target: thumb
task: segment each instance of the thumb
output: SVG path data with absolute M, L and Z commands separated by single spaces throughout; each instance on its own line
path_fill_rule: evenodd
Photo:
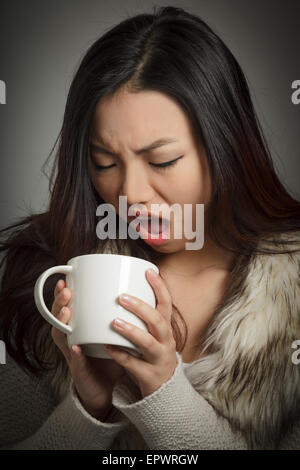
M 71 362 L 70 366 L 72 369 L 72 374 L 78 375 L 79 374 L 87 371 L 87 359 L 80 346 L 78 345 L 73 345 L 70 350 L 71 356 Z

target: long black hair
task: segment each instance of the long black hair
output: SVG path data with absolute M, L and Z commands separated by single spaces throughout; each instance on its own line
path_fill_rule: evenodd
M 57 140 L 59 144 L 49 181 L 50 200 L 48 209 L 42 214 L 32 214 L 0 231 L 6 238 L 1 244 L 0 250 L 6 253 L 2 261 L 5 265 L 0 297 L 0 330 L 10 355 L 21 365 L 36 374 L 48 369 L 55 369 L 64 358 L 58 351 L 56 363 L 45 361 L 45 351 L 52 348 L 50 327 L 38 312 L 33 300 L 33 290 L 36 279 L 48 267 L 65 263 L 74 256 L 90 253 L 103 252 L 105 243 L 96 237 L 96 207 L 103 202 L 92 185 L 88 172 L 89 141 L 95 107 L 102 98 L 113 94 L 125 86 L 134 94 L 144 90 L 159 91 L 173 98 L 188 116 L 196 134 L 203 143 L 207 156 L 213 191 L 205 223 L 210 238 L 223 247 L 249 259 L 252 253 L 259 252 L 258 240 L 269 240 L 269 235 L 285 249 L 285 234 L 300 230 L 300 204 L 286 190 L 278 178 L 265 140 L 253 108 L 246 79 L 236 60 L 224 43 L 201 18 L 177 7 L 155 7 L 152 14 L 140 14 L 124 20 L 105 33 L 87 50 L 72 81 L 67 99 L 62 127 Z M 127 242 L 134 256 L 155 261 L 156 252 L 141 239 L 133 240 L 129 238 Z M 64 275 L 56 275 L 47 280 L 44 291 L 49 309 L 53 300 L 54 284 Z M 185 324 L 185 340 L 174 315 L 172 324 L 179 351 L 184 348 L 187 328 Z M 116 251 L 121 252 L 123 248 L 120 240 L 116 240 Z M 272 253 L 275 246 L 263 251 Z

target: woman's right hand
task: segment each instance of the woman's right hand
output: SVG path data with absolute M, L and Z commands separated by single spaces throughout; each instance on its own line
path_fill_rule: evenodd
M 126 373 L 125 369 L 111 359 L 105 359 L 86 356 L 82 351 L 80 346 L 74 344 L 71 350 L 67 343 L 67 335 L 56 328 L 52 326 L 51 333 L 54 342 L 62 352 L 67 362 L 77 393 L 82 405 L 86 410 L 90 414 L 97 419 L 103 420 L 112 407 L 112 392 L 114 385 L 118 379 Z M 66 287 L 65 281 L 61 279 L 57 283 L 54 292 L 54 301 L 52 306 L 51 313 L 64 323 L 68 323 L 72 314 L 71 309 L 68 305 L 72 295 L 71 290 Z

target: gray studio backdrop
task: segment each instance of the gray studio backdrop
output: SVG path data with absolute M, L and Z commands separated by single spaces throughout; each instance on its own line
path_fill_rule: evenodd
M 41 169 L 59 133 L 68 90 L 73 75 L 85 51 L 102 33 L 128 16 L 144 12 L 151 12 L 153 5 L 161 6 L 168 5 L 181 6 L 187 10 L 200 16 L 217 32 L 229 47 L 241 65 L 248 79 L 255 106 L 270 144 L 275 164 L 284 184 L 296 198 L 300 199 L 299 174 L 299 139 L 300 105 L 292 104 L 292 82 L 300 79 L 300 0 L 290 1 L 203 0 L 178 2 L 124 1 L 74 0 L 0 0 L 0 79 L 6 84 L 6 104 L 0 104 L 0 204 L 1 228 L 25 214 L 27 207 L 38 212 L 44 210 L 48 201 L 48 181 Z

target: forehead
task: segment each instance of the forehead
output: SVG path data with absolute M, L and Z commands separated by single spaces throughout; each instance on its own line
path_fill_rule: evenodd
M 95 109 L 93 118 L 92 133 L 93 137 L 102 142 L 110 145 L 120 139 L 133 148 L 137 148 L 141 147 L 149 142 L 166 136 L 173 137 L 178 140 L 185 140 L 193 138 L 192 128 L 188 118 L 176 101 L 167 95 L 156 91 L 142 91 L 137 93 L 121 90 L 113 95 L 105 97 L 99 101 Z

